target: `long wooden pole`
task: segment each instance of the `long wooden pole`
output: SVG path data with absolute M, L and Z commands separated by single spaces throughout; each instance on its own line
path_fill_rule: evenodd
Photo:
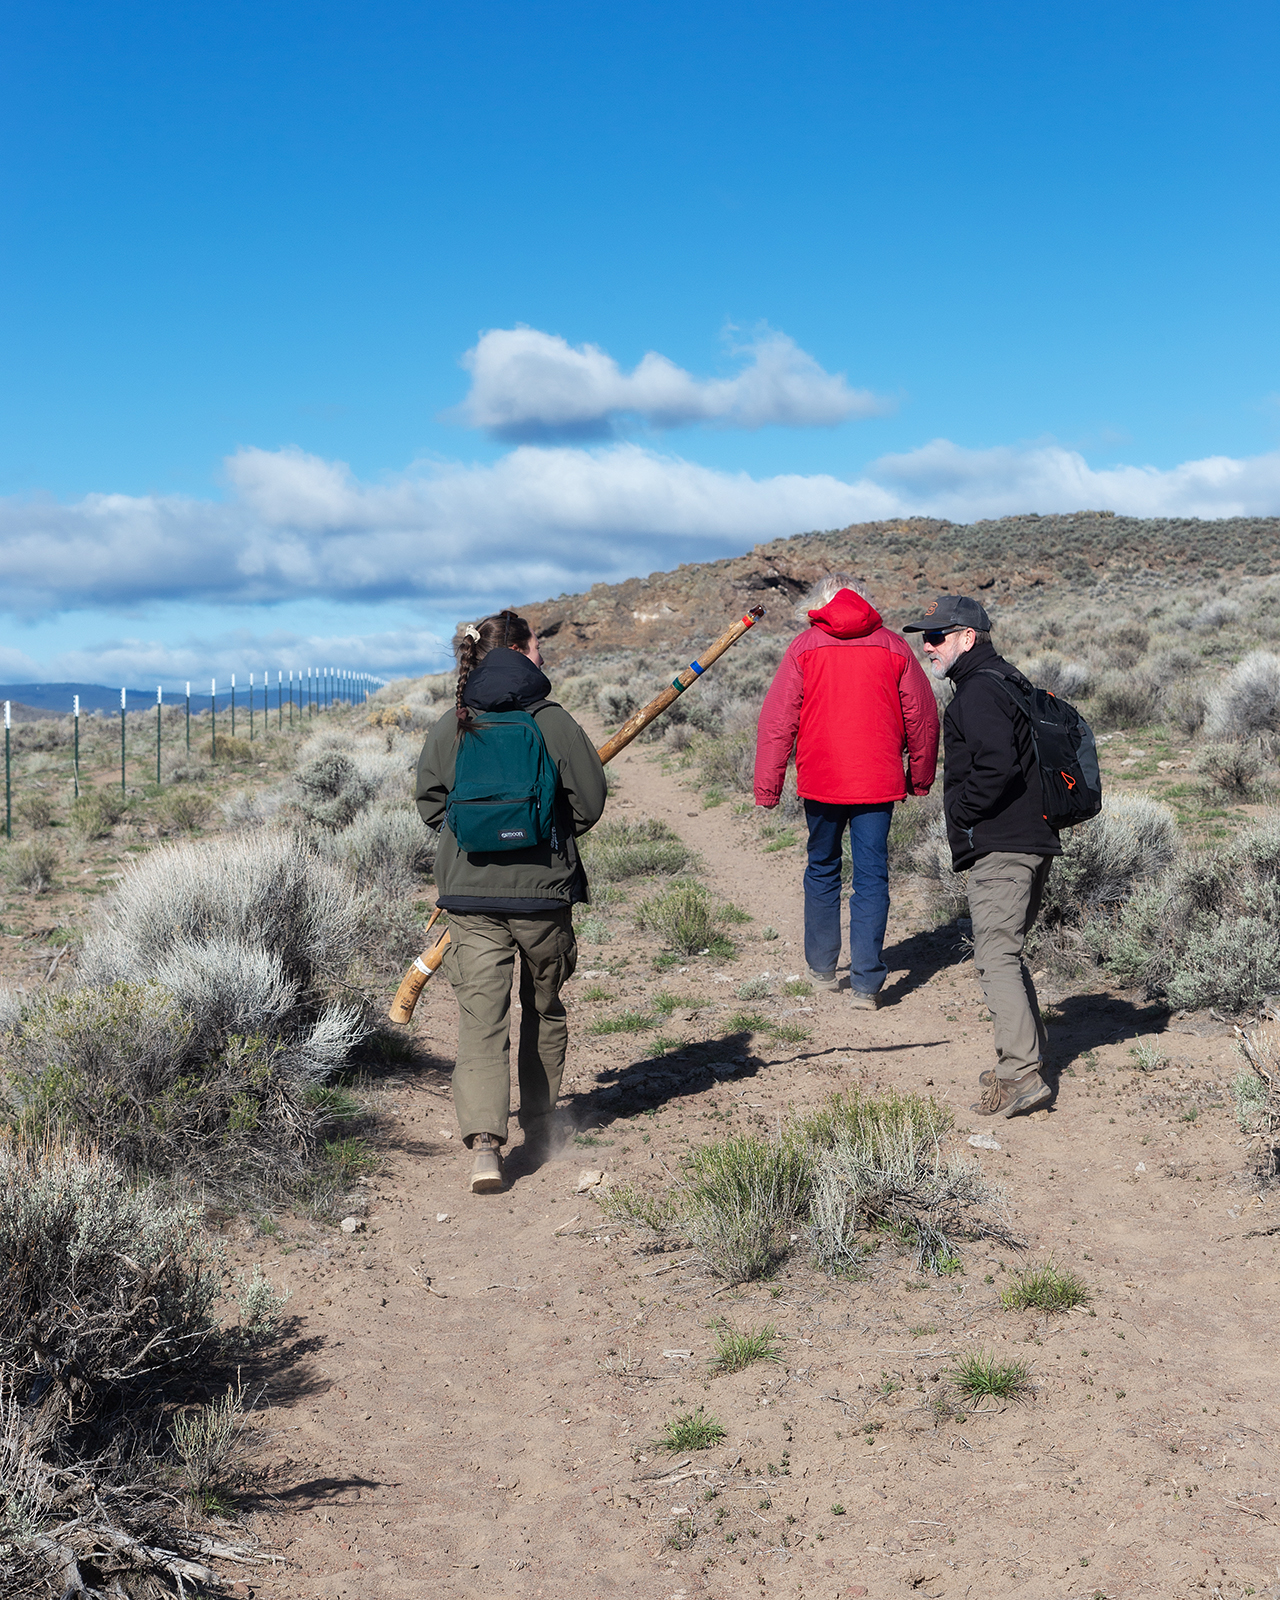
M 597 752 L 602 763 L 607 763 L 664 711 L 764 615 L 764 606 L 753 607 L 710 645 L 706 651 L 678 674 L 671 685 L 625 722 Z M 392 1021 L 406 1024 L 410 1022 L 421 992 L 440 965 L 451 939 L 447 929 L 437 943 L 417 957 L 398 988 L 388 1014 Z

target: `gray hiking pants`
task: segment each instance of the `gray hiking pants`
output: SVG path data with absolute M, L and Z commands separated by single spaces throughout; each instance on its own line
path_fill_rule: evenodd
M 453 1086 L 455 1109 L 463 1138 L 469 1142 L 474 1134 L 485 1131 L 506 1142 L 510 1109 L 510 1009 L 513 969 L 518 952 L 521 1014 L 517 1055 L 521 1123 L 524 1127 L 552 1110 L 558 1097 L 567 1048 L 567 1017 L 559 992 L 574 971 L 578 952 L 569 910 L 523 915 L 451 913 L 449 944 L 442 965 L 459 1005 L 459 1035 Z
M 968 896 L 973 929 L 975 963 L 994 1026 L 997 1077 L 1008 1081 L 1035 1070 L 1043 1062 L 1046 1040 L 1033 982 L 1023 955 L 1024 941 L 1038 914 L 1053 857 L 992 851 L 980 858 L 969 871 Z

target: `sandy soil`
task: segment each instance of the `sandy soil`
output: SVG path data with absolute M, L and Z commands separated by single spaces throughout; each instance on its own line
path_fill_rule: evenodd
M 388 1149 L 361 1234 L 301 1230 L 237 1246 L 293 1292 L 287 1361 L 271 1371 L 262 1455 L 271 1492 L 253 1520 L 282 1564 L 245 1575 L 253 1593 L 283 1597 L 507 1596 L 689 1600 L 696 1596 L 1172 1596 L 1280 1594 L 1275 1387 L 1276 1221 L 1248 1178 L 1252 1153 L 1232 1114 L 1233 1040 L 1210 1021 L 1175 1022 L 1156 1042 L 1172 1064 L 1140 1075 L 1131 1047 L 1164 1028 L 1164 1015 L 1097 986 L 1056 997 L 1051 1046 L 1061 1076 L 1052 1110 L 992 1127 L 968 1114 L 991 1049 L 975 975 L 954 929 L 933 933 L 921 909 L 899 896 L 890 918 L 887 1002 L 877 1014 L 851 1013 L 837 995 L 749 1003 L 812 1030 L 799 1046 L 722 1032 L 744 978 L 802 972 L 799 847 L 764 853 L 753 818 L 702 806 L 647 750 L 633 748 L 617 761 L 615 807 L 667 818 L 702 855 L 708 883 L 751 913 L 735 963 L 693 959 L 684 973 L 653 974 L 653 949 L 634 940 L 581 950 L 564 1105 L 580 1133 L 538 1171 L 514 1161 L 507 1195 L 471 1198 L 448 1093 L 456 1008 L 443 980 L 428 987 L 416 1026 L 429 1060 L 386 1090 Z M 798 1260 L 770 1282 L 726 1291 L 683 1252 L 656 1256 L 576 1189 L 584 1168 L 662 1186 L 685 1144 L 775 1118 L 850 1084 L 927 1089 L 957 1108 L 957 1142 L 990 1128 L 1001 1149 L 971 1152 L 1004 1187 L 1025 1252 L 969 1248 L 961 1275 L 923 1278 L 886 1246 L 864 1282 L 830 1282 Z M 978 1348 L 1030 1360 L 1036 1389 L 1027 1402 L 937 1421 L 928 1403 L 956 1356 Z M 1096 1296 L 1088 1310 L 1046 1318 L 999 1308 L 1008 1269 L 1050 1257 L 1083 1273 Z M 664 988 L 693 998 L 665 1029 L 690 1041 L 680 1060 L 649 1061 L 645 1035 L 589 1036 L 587 1024 Z M 784 1337 L 783 1362 L 712 1377 L 708 1361 L 717 1317 L 744 1329 L 772 1321 Z M 673 1458 L 652 1443 L 669 1417 L 700 1405 L 726 1427 L 722 1446 Z M 613 998 L 580 999 L 594 982 Z

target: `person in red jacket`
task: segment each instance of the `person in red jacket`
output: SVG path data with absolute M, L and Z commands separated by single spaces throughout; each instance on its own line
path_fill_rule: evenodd
M 810 627 L 788 647 L 764 702 L 758 724 L 754 785 L 756 805 L 771 809 L 778 804 L 793 746 L 795 750 L 798 794 L 804 803 L 809 835 L 805 890 L 805 952 L 812 979 L 831 990 L 838 988 L 836 969 L 840 954 L 841 857 L 844 833 L 849 832 L 853 872 L 850 902 L 850 1005 L 874 1010 L 887 973 L 882 953 L 889 908 L 887 841 L 893 805 L 908 794 L 924 797 L 934 781 L 939 737 L 938 713 L 929 680 L 905 638 L 891 631 L 849 578 L 832 574 L 811 591 Z

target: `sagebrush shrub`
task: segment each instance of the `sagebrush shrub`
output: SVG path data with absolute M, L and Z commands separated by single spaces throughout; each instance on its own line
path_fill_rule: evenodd
M 10 881 L 17 890 L 28 894 L 40 894 L 52 885 L 59 863 L 59 856 L 55 847 L 42 840 L 32 840 L 12 847 L 5 862 L 5 869 Z
M 1237 743 L 1216 743 L 1204 746 L 1197 759 L 1196 769 L 1208 779 L 1213 788 L 1232 798 L 1245 798 L 1252 790 L 1263 769 L 1263 764 L 1260 753 L 1249 745 Z
M 390 893 L 402 893 L 412 888 L 415 878 L 432 870 L 439 834 L 425 826 L 416 810 L 402 801 L 395 803 L 377 803 L 360 812 L 349 825 L 336 833 L 321 834 L 318 843 L 322 855 L 349 868 L 362 888 L 379 887 Z
M 45 830 L 52 826 L 54 819 L 54 808 L 50 799 L 43 795 L 31 795 L 20 800 L 14 809 L 27 826 L 37 831 Z
M 214 1333 L 213 1307 L 221 1288 L 221 1266 L 203 1241 L 195 1207 L 162 1204 L 150 1190 L 132 1188 L 122 1170 L 90 1145 L 57 1138 L 29 1141 L 9 1138 L 0 1141 L 0 1255 L 7 1267 L 0 1279 L 0 1362 L 23 1387 L 23 1403 L 54 1414 L 86 1411 L 105 1392 L 166 1365 L 195 1359 L 200 1341 Z
M 1206 713 L 1206 702 L 1203 693 L 1193 684 L 1178 682 L 1166 693 L 1163 704 L 1164 716 L 1175 731 L 1188 739 L 1198 732 L 1204 721 Z
M 622 723 L 639 709 L 641 703 L 633 689 L 626 684 L 610 683 L 599 687 L 596 696 L 597 709 L 604 721 L 611 726 Z
M 203 753 L 205 759 L 220 764 L 243 764 L 254 760 L 257 754 L 254 744 L 247 739 L 220 731 L 216 735 L 216 750 L 212 739 L 204 746 Z
M 104 787 L 83 792 L 72 804 L 70 811 L 70 822 L 73 831 L 86 841 L 92 841 L 109 836 L 115 826 L 129 813 L 130 807 L 128 801 L 115 786 Z
M 1215 598 L 1204 603 L 1194 614 L 1191 619 L 1191 625 L 1201 631 L 1217 631 L 1228 624 L 1237 621 L 1241 614 L 1241 607 L 1237 602 L 1225 599 Z
M 1100 815 L 1060 835 L 1064 853 L 1053 864 L 1046 887 L 1042 914 L 1047 922 L 1081 923 L 1101 908 L 1118 906 L 1128 900 L 1138 886 L 1159 879 L 1171 866 L 1179 853 L 1176 817 L 1168 807 L 1143 795 L 1115 792 L 1106 794 Z
M 1143 985 L 1150 995 L 1164 995 L 1174 1005 L 1198 1009 L 1209 1005 L 1240 1012 L 1280 988 L 1280 817 L 1275 816 L 1242 831 L 1222 849 L 1183 860 L 1159 881 L 1136 891 L 1112 925 L 1097 923 L 1088 931 L 1092 944 L 1121 983 Z
M 208 820 L 211 810 L 211 804 L 208 796 L 197 790 L 181 790 L 165 794 L 158 808 L 160 825 L 170 831 L 192 832 L 200 828 Z
M 922 829 L 920 839 L 911 856 L 911 862 L 916 872 L 928 881 L 933 911 L 940 921 L 949 922 L 968 914 L 967 882 L 964 876 L 952 870 L 952 853 L 948 839 L 945 818 L 939 808 Z
M 1048 652 L 1027 662 L 1023 668 L 1024 675 L 1034 684 L 1062 698 L 1072 700 L 1088 693 L 1094 675 L 1088 663 L 1075 659 L 1066 659 L 1055 652 Z
M 294 990 L 277 976 L 277 1013 L 256 1030 L 233 1031 L 236 1011 L 249 1008 L 230 991 L 200 1001 L 194 1017 L 178 995 L 159 984 L 116 984 L 41 994 L 28 1003 L 0 1041 L 5 1110 L 12 1121 L 33 1135 L 49 1126 L 97 1142 L 102 1153 L 128 1172 L 184 1180 L 220 1198 L 284 1192 L 303 1175 L 330 1120 L 316 1090 L 345 1059 L 365 1030 L 354 1012 L 328 1006 L 305 1031 L 283 1032 L 278 1017 Z M 266 1010 L 272 998 L 259 991 L 253 1005 Z
M 1204 730 L 1211 739 L 1241 740 L 1255 734 L 1280 732 L 1280 655 L 1258 649 L 1246 655 L 1209 697 Z
M 752 794 L 754 789 L 755 737 L 751 732 L 737 731 L 718 737 L 708 736 L 698 749 L 700 774 L 704 786 L 725 788 L 735 793 Z
M 304 840 L 293 834 L 276 833 L 189 844 L 165 844 L 137 860 L 108 901 L 97 925 L 85 941 L 81 969 L 87 981 L 100 984 L 119 980 L 144 982 L 156 976 L 156 966 L 178 943 L 220 941 L 274 952 L 286 976 L 304 993 L 316 986 L 322 970 L 339 974 L 358 946 L 360 928 L 348 878 L 334 867 L 316 858 Z
M 351 755 L 338 749 L 321 753 L 295 771 L 294 780 L 300 793 L 299 805 L 304 816 L 312 823 L 335 831 L 348 826 L 377 793 L 378 785 L 368 774 L 362 773 Z
M 1094 689 L 1089 719 L 1101 728 L 1126 728 L 1142 726 L 1151 721 L 1156 714 L 1160 702 L 1161 688 L 1157 681 L 1143 673 L 1113 671 L 1104 674 Z

